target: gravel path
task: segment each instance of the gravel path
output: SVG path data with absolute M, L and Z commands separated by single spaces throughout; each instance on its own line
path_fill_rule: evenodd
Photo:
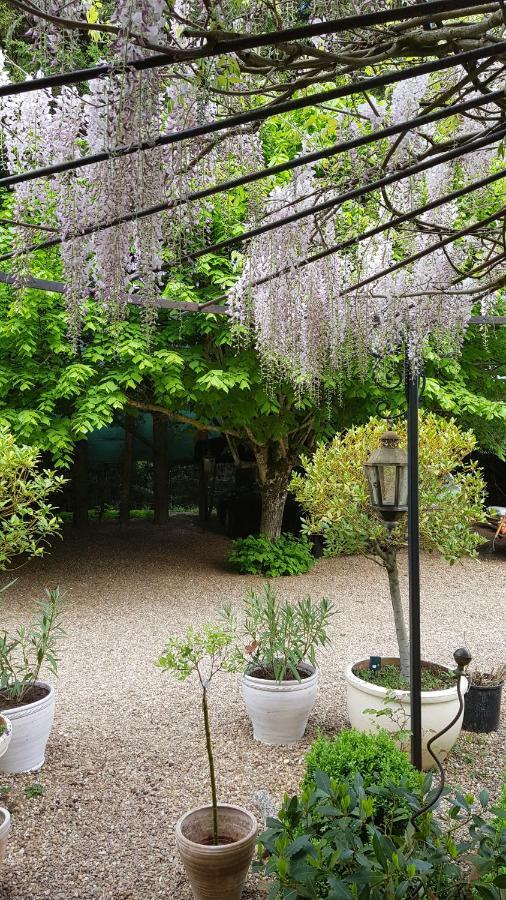
M 49 556 L 21 570 L 19 582 L 2 597 L 2 620 L 9 627 L 27 618 L 33 601 L 45 587 L 60 585 L 66 594 L 66 637 L 58 682 L 57 713 L 44 768 L 35 776 L 0 776 L 14 821 L 7 859 L 1 875 L 0 900 L 162 900 L 190 900 L 191 895 L 174 852 L 173 827 L 180 814 L 207 798 L 206 764 L 198 701 L 192 685 L 173 682 L 152 666 L 168 635 L 211 618 L 226 600 L 238 602 L 248 586 L 261 586 L 261 579 L 230 574 L 224 565 L 229 540 L 214 534 L 204 535 L 193 521 L 181 516 L 163 531 L 145 523 L 133 523 L 125 534 L 112 523 L 93 527 L 83 538 L 69 533 Z M 306 751 L 319 727 L 330 734 L 347 724 L 342 670 L 345 663 L 371 652 L 394 653 L 395 643 L 384 574 L 374 563 L 355 558 L 319 561 L 312 573 L 278 580 L 280 593 L 287 596 L 331 596 L 338 610 L 333 631 L 333 648 L 321 658 L 322 680 L 318 703 L 303 742 L 295 748 L 266 748 L 252 739 L 235 678 L 224 675 L 211 700 L 220 793 L 223 799 L 251 806 L 254 792 L 263 787 L 278 795 L 296 789 Z M 453 649 L 466 642 L 483 668 L 502 660 L 506 598 L 506 555 L 448 566 L 434 557 L 423 558 L 423 645 L 427 658 L 451 664 Z M 449 777 L 473 788 L 485 786 L 496 794 L 505 748 L 504 728 L 497 736 L 461 738 L 449 767 Z M 265 898 L 265 886 L 250 877 L 244 900 Z M 43 796 L 27 797 L 27 787 L 42 784 Z

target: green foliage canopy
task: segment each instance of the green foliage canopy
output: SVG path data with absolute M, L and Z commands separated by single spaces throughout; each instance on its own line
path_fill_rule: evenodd
M 337 435 L 328 446 L 320 443 L 312 458 L 304 457 L 305 474 L 292 476 L 292 489 L 307 514 L 306 530 L 325 534 L 327 553 L 332 554 L 347 554 L 360 553 L 375 555 L 386 544 L 398 549 L 407 546 L 407 522 L 402 519 L 389 538 L 383 524 L 375 515 L 371 505 L 363 466 L 372 451 L 377 448 L 385 426 L 384 420 L 372 417 L 365 425 L 353 427 L 342 436 Z M 421 542 L 424 549 L 439 552 L 450 564 L 463 556 L 475 556 L 481 539 L 472 528 L 474 524 L 484 520 L 484 481 L 476 464 L 466 459 L 477 443 L 472 432 L 462 430 L 453 419 L 447 420 L 430 412 L 423 412 L 420 419 L 419 460 L 420 472 L 420 526 Z M 397 428 L 401 446 L 406 446 L 406 424 L 400 421 Z

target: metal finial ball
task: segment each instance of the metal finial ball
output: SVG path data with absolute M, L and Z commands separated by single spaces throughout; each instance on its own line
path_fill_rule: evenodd
M 472 656 L 469 650 L 465 647 L 461 647 L 456 650 L 453 655 L 459 670 L 461 671 L 467 667 L 472 660 Z

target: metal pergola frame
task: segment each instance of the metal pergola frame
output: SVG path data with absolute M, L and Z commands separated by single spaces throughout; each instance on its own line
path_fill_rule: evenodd
M 394 83 L 422 74 L 449 69 L 460 63 L 471 62 L 486 57 L 505 57 L 506 40 L 480 48 L 374 77 L 302 98 L 285 101 L 160 137 L 157 141 L 109 150 L 29 172 L 0 179 L 0 187 L 10 187 L 22 182 L 80 168 L 86 165 L 162 145 L 171 144 L 263 120 L 271 116 Z M 406 388 L 408 435 L 408 538 L 411 731 L 411 756 L 413 764 L 420 769 L 422 756 L 420 627 L 420 570 L 418 464 L 419 378 L 406 364 Z M 362 26 L 419 18 L 482 5 L 482 0 L 430 0 L 426 3 L 361 15 L 265 34 L 227 37 L 190 50 L 170 49 L 165 53 L 127 63 L 127 67 L 139 70 L 160 67 L 255 47 L 263 47 L 300 38 L 341 32 Z M 468 101 L 387 129 L 269 169 L 201 191 L 182 199 L 177 205 L 296 167 L 390 135 L 406 132 L 412 127 L 450 115 L 459 107 L 461 111 L 490 102 L 503 92 L 499 91 L 474 101 Z M 0 87 L 0 97 L 73 84 L 126 71 L 124 66 L 102 65 L 96 67 L 39 78 Z M 393 227 L 505 176 L 506 169 L 393 220 L 354 238 L 349 239 L 301 261 L 300 265 L 306 265 L 372 235 Z M 204 312 L 227 315 L 229 309 L 217 298 L 202 304 L 159 298 L 157 307 L 184 312 Z M 250 231 L 236 238 L 220 242 L 188 256 L 187 260 L 202 256 L 214 249 L 224 249 L 297 219 L 301 213 Z M 391 173 L 371 185 L 353 190 L 304 213 L 330 209 L 346 200 L 399 180 L 398 173 Z M 498 218 L 506 215 L 505 207 L 498 213 L 443 240 L 395 266 L 405 265 Z M 61 294 L 65 293 L 65 284 L 30 276 L 22 282 L 24 287 Z M 429 163 L 409 167 L 399 175 L 405 177 L 467 152 L 465 145 L 434 158 Z M 88 229 L 83 233 L 89 233 L 159 212 L 171 206 L 164 204 Z M 471 316 L 469 325 L 506 325 L 506 316 Z M 474 149 L 506 136 L 506 128 L 502 127 L 467 147 Z M 61 243 L 61 238 L 51 239 L 20 252 L 31 252 Z M 14 285 L 18 283 L 17 276 L 0 271 L 0 283 Z M 17 251 L 0 256 L 0 262 L 17 255 Z M 260 283 L 285 273 L 276 272 L 256 283 Z M 366 283 L 386 275 L 386 270 L 368 279 Z M 133 296 L 129 303 L 141 305 Z M 69 238 L 79 240 L 80 234 Z

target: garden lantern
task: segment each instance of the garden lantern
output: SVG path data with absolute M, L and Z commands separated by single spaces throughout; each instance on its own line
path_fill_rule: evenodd
M 384 432 L 380 439 L 380 447 L 373 452 L 364 465 L 364 469 L 368 482 L 372 506 L 377 514 L 387 523 L 387 527 L 391 527 L 408 508 L 408 465 L 407 450 L 399 448 L 399 438 L 396 432 L 389 430 Z

